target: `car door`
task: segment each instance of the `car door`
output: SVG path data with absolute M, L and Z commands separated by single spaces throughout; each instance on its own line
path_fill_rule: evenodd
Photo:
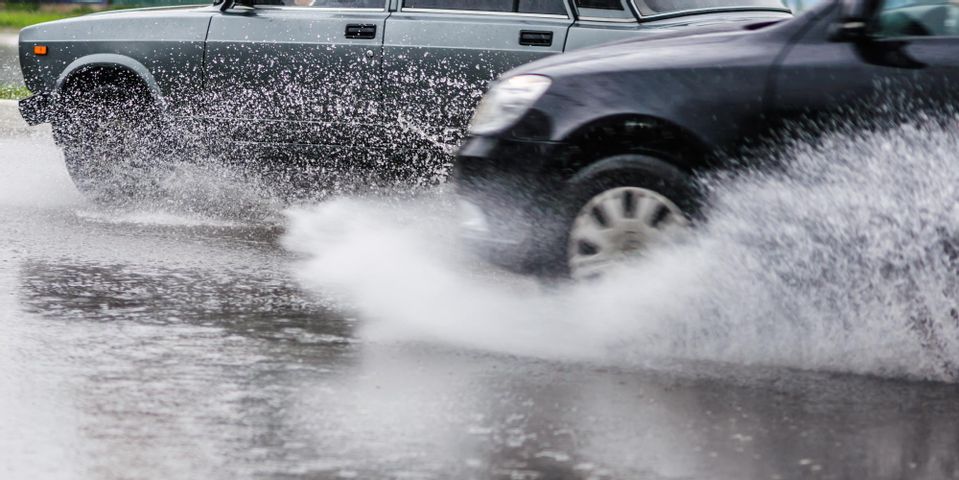
M 836 37 L 834 32 L 841 15 L 838 5 L 830 11 L 825 12 L 820 20 L 788 50 L 775 74 L 770 117 L 789 120 L 815 112 L 828 113 L 841 109 L 855 109 L 879 105 L 910 108 L 954 101 L 959 74 L 959 6 L 943 0 L 894 0 L 885 2 L 879 11 L 876 23 L 868 37 L 845 40 Z
M 448 146 L 455 145 L 461 138 L 474 109 L 490 82 L 509 69 L 564 50 L 568 28 L 573 21 L 565 0 L 399 0 L 398 9 L 388 20 L 384 48 L 385 52 L 384 67 L 386 79 L 385 96 L 388 114 L 399 122 L 389 140 L 421 141 Z
M 253 8 L 238 6 L 214 16 L 208 33 L 206 59 L 206 75 L 209 98 L 204 112 L 207 117 L 229 121 L 238 140 L 252 142 L 339 145 L 350 145 L 357 136 L 354 131 L 364 129 L 376 120 L 381 93 L 383 32 L 388 14 L 387 0 L 256 0 Z

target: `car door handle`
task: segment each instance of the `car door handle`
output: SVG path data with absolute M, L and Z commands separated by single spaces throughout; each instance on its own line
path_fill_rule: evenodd
M 346 27 L 345 37 L 349 39 L 374 39 L 376 36 L 377 25 L 373 24 L 348 24 Z
M 519 41 L 520 45 L 533 46 L 538 46 L 547 47 L 552 46 L 553 36 L 553 32 L 545 31 L 530 31 L 524 30 L 520 32 L 520 37 Z

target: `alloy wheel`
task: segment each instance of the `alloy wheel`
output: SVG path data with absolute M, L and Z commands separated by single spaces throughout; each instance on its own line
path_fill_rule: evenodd
M 590 199 L 579 212 L 571 227 L 567 252 L 569 271 L 574 279 L 581 280 L 601 277 L 607 270 L 632 257 L 643 255 L 650 247 L 664 242 L 689 225 L 689 221 L 680 209 L 671 201 L 655 191 L 637 187 L 619 187 L 602 192 Z

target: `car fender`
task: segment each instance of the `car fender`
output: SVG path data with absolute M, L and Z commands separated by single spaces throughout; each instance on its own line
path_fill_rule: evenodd
M 133 58 L 116 54 L 92 54 L 76 59 L 62 71 L 55 84 L 54 90 L 55 94 L 59 94 L 66 83 L 71 77 L 88 69 L 100 67 L 124 69 L 134 74 L 146 87 L 152 98 L 161 109 L 166 105 L 159 87 L 153 75 L 143 64 Z
M 708 160 L 711 148 L 705 140 L 680 124 L 663 118 L 634 112 L 626 113 L 617 112 L 611 115 L 586 117 L 560 139 L 564 143 L 580 147 L 577 154 L 568 159 L 570 169 L 580 169 L 597 160 L 626 153 L 651 155 L 656 158 L 661 158 L 685 170 L 693 170 L 703 166 Z

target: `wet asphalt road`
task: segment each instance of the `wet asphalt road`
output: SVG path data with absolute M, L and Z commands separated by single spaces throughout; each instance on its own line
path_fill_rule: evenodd
M 47 130 L 19 126 L 10 104 L 0 105 L 0 479 L 332 478 L 587 479 L 959 478 L 959 389 L 954 385 L 904 382 L 820 373 L 704 365 L 664 371 L 545 361 L 417 344 L 380 344 L 363 340 L 349 311 L 301 290 L 290 273 L 296 259 L 279 245 L 283 221 L 198 218 L 160 211 L 107 211 L 86 203 L 71 185 Z

